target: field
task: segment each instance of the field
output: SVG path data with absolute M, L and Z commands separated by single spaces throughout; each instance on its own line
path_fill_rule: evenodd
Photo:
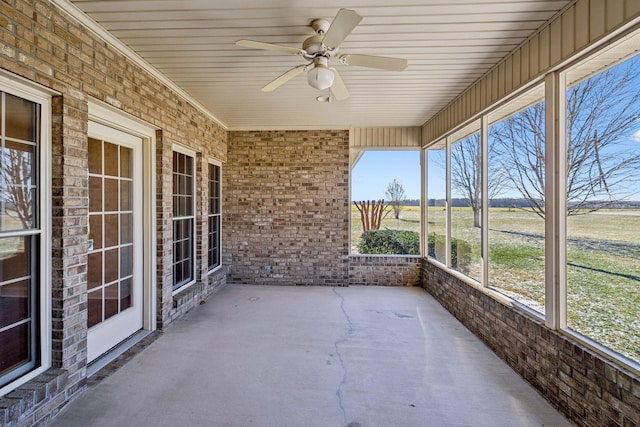
M 640 363 L 640 210 L 609 209 L 592 213 L 569 217 L 567 227 L 567 283 L 568 327 Z M 489 213 L 489 283 L 491 287 L 540 312 L 544 312 L 544 221 L 533 212 L 520 209 L 492 208 Z M 480 229 L 473 227 L 473 216 L 470 208 L 453 208 L 452 213 L 452 236 L 464 242 L 465 253 L 456 269 L 475 279 L 481 278 L 480 245 Z M 420 231 L 420 207 L 406 207 L 401 212 L 400 219 L 396 220 L 390 215 L 382 222 L 382 228 Z M 442 207 L 431 207 L 429 211 L 429 232 L 444 236 L 445 224 L 445 212 Z M 361 229 L 359 213 L 354 207 L 352 211 L 352 250 L 356 252 Z M 436 256 L 443 258 L 443 254 L 436 251 Z

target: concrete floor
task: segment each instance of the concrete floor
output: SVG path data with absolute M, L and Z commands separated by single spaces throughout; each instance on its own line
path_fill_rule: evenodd
M 317 426 L 322 427 L 427 426 L 569 426 L 569 422 L 424 291 L 419 288 L 355 287 L 341 288 L 319 287 L 282 287 L 229 285 L 167 329 L 158 339 L 118 370 L 87 390 L 55 419 L 53 426 Z

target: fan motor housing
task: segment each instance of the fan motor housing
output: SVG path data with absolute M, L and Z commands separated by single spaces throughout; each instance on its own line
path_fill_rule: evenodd
M 338 49 L 328 49 L 322 42 L 324 35 L 320 34 L 318 35 L 312 36 L 304 40 L 301 48 L 308 54 L 304 55 L 307 59 L 312 59 L 318 57 L 326 57 L 328 58 L 334 56 L 338 51 Z
M 316 35 L 308 38 L 303 41 L 302 49 L 306 51 L 309 55 L 314 57 L 323 53 L 322 41 L 323 37 L 322 35 Z
M 324 19 L 316 19 L 311 22 L 311 26 L 315 33 L 319 35 L 321 35 L 325 34 L 328 30 L 330 26 L 330 22 Z

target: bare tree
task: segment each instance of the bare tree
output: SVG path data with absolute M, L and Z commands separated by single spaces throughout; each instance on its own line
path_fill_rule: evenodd
M 567 127 L 569 131 L 567 161 L 567 189 L 570 215 L 591 212 L 618 202 L 623 196 L 622 192 L 632 187 L 631 183 L 639 180 L 638 169 L 640 165 L 640 150 L 621 143 L 626 139 L 630 139 L 632 132 L 637 129 L 640 118 L 640 80 L 635 69 L 640 61 L 637 57 L 633 64 L 629 62 L 584 81 L 570 89 L 567 96 Z
M 567 185 L 568 215 L 584 214 L 618 203 L 639 178 L 640 150 L 623 142 L 630 139 L 640 120 L 640 81 L 630 62 L 598 74 L 575 85 L 568 89 L 566 103 Z M 544 191 L 545 187 L 544 104 L 540 102 L 499 123 L 493 136 L 503 150 L 502 163 L 511 184 L 522 196 L 533 210 L 541 217 L 545 217 Z
M 384 200 L 361 201 L 359 205 L 357 201 L 353 202 L 360 213 L 363 231 L 375 230 L 379 230 L 381 225 L 382 220 L 386 214 L 384 216 L 385 209 Z
M 405 191 L 401 183 L 395 178 L 387 187 L 386 194 L 390 201 L 389 204 L 393 210 L 395 219 L 399 219 L 399 217 L 402 207 L 402 203 L 405 201 L 406 197 Z
M 500 154 L 491 162 L 499 164 L 511 187 L 519 193 L 533 211 L 544 218 L 545 168 L 545 134 L 544 130 L 545 108 L 544 103 L 540 102 L 502 121 L 491 127 L 490 146 L 495 147 L 500 147 Z
M 480 220 L 482 197 L 481 145 L 479 133 L 476 133 L 452 145 L 451 152 L 451 181 L 452 187 L 456 189 L 462 194 L 468 205 L 472 208 L 474 220 L 474 227 L 481 227 Z M 500 192 L 505 185 L 506 181 L 506 176 L 503 170 L 495 163 L 489 165 L 489 171 L 488 194 L 490 199 Z M 497 150 L 497 146 L 489 146 L 489 157 L 494 158 Z
M 31 227 L 33 201 L 32 200 L 32 174 L 30 156 L 29 152 L 18 149 L 7 149 L 3 150 L 0 159 L 0 200 L 4 205 L 4 212 L 7 216 L 12 217 L 20 221 L 23 228 L 27 228 Z

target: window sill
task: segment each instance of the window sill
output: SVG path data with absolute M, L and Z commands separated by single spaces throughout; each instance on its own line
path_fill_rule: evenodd
M 196 280 L 193 280 L 189 282 L 172 291 L 172 297 L 176 298 L 175 297 L 186 291 L 193 286 L 196 282 Z

